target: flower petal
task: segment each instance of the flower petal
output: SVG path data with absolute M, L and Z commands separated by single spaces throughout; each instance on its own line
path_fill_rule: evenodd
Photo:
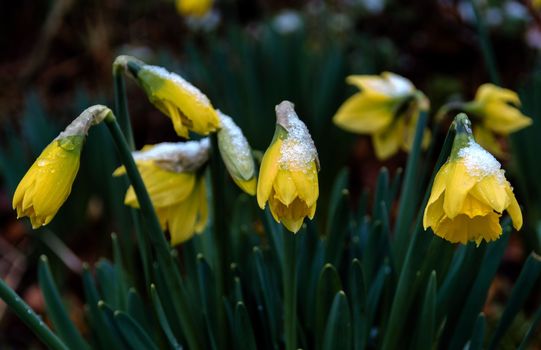
M 278 172 L 279 163 L 282 140 L 276 139 L 274 143 L 268 148 L 263 157 L 261 164 L 257 186 L 257 200 L 261 209 L 265 209 L 265 204 L 269 198 L 273 185 L 274 180 Z
M 513 226 L 516 230 L 520 230 L 523 224 L 523 219 L 521 210 L 513 192 L 513 190 L 508 182 L 506 182 L 505 189 L 509 198 L 509 205 L 506 209 L 510 216 L 513 222 Z
M 376 155 L 379 160 L 385 160 L 398 152 L 402 143 L 403 134 L 404 130 L 403 125 L 403 120 L 398 120 L 395 125 L 392 125 L 384 131 L 379 133 L 372 136 L 372 141 Z
M 494 175 L 484 177 L 481 181 L 477 182 L 473 188 L 471 189 L 470 194 L 477 199 L 490 207 L 497 212 L 501 214 L 505 208 L 509 206 L 509 197 L 502 182 Z
M 444 203 L 444 210 L 447 216 L 452 219 L 453 218 L 461 213 L 465 199 L 471 189 L 476 183 L 476 179 L 468 174 L 466 167 L 461 161 L 457 160 L 449 163 Z
M 376 98 L 372 95 L 363 92 L 355 94 L 344 102 L 333 118 L 333 122 L 338 126 L 343 129 L 354 133 L 369 134 L 380 132 L 386 128 L 392 121 L 394 113 L 393 108 L 393 103 L 388 99 Z

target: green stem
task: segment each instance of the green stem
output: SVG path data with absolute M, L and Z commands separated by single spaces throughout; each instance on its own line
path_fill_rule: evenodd
M 48 348 L 56 350 L 68 350 L 68 348 L 44 323 L 34 311 L 18 296 L 14 290 L 9 287 L 3 279 L 0 279 L 0 297 L 10 308 L 34 333 Z
M 297 350 L 296 331 L 297 294 L 297 286 L 295 244 L 296 234 L 285 232 L 283 236 L 284 250 L 283 282 L 284 294 L 284 320 L 285 346 L 286 350 Z
M 408 314 L 408 308 L 411 307 L 415 291 L 414 287 L 416 278 L 416 273 L 419 269 L 426 252 L 422 250 L 427 247 L 427 237 L 419 237 L 423 234 L 422 222 L 423 214 L 431 192 L 433 181 L 437 173 L 449 156 L 456 133 L 456 129 L 452 126 L 449 130 L 435 166 L 429 185 L 427 189 L 421 206 L 417 216 L 415 229 L 411 238 L 409 244 L 402 268 L 398 271 L 400 272 L 398 281 L 392 304 L 391 311 L 387 328 L 385 332 L 382 349 L 387 350 L 396 349 L 398 345 L 405 320 Z
M 113 65 L 114 96 L 115 102 L 115 112 L 119 118 L 118 122 L 131 150 L 135 150 L 135 144 L 133 136 L 128 109 L 125 82 L 122 73 L 124 68 L 119 65 Z M 130 212 L 138 244 L 139 253 L 142 263 L 145 280 L 145 284 L 149 286 L 151 281 L 150 273 L 151 269 L 150 262 L 151 260 L 148 242 L 146 237 L 143 233 L 141 227 L 141 218 L 140 213 L 136 210 L 130 207 Z M 133 250 L 130 237 L 127 239 L 123 239 L 124 244 L 128 244 L 128 250 L 131 254 Z
M 188 311 L 189 309 L 183 296 L 182 287 L 175 279 L 176 267 L 170 253 L 170 246 L 166 240 L 149 195 L 145 187 L 132 155 L 131 150 L 113 114 L 109 113 L 105 120 L 117 147 L 121 161 L 126 169 L 126 172 L 134 189 L 141 212 L 150 240 L 156 251 L 158 263 L 159 267 L 163 270 L 167 287 L 171 290 L 172 294 L 178 296 L 173 301 L 176 311 L 179 315 L 184 333 L 190 349 L 201 349 L 201 342 L 190 315 Z
M 490 40 L 486 26 L 478 8 L 477 4 L 477 0 L 470 0 L 474 13 L 476 20 L 479 39 L 484 60 L 492 82 L 493 83 L 501 86 L 501 81 L 496 64 L 493 48 Z

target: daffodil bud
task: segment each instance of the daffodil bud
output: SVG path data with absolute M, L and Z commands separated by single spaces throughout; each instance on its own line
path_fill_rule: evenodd
M 12 205 L 17 211 L 17 217 L 28 216 L 34 229 L 47 224 L 52 220 L 69 195 L 80 164 L 80 156 L 85 138 L 90 127 L 99 123 L 112 111 L 108 107 L 97 105 L 87 109 L 78 117 L 45 148 L 27 172 L 18 185 L 14 195 Z
M 118 65 L 124 66 L 126 70 L 138 83 L 143 89 L 152 104 L 171 119 L 175 130 L 178 135 L 185 138 L 189 138 L 189 130 L 202 135 L 207 135 L 211 132 L 217 131 L 221 127 L 217 113 L 206 96 L 202 92 L 179 75 L 168 71 L 164 68 L 158 66 L 148 65 L 141 61 L 131 57 L 121 55 L 122 59 L 118 61 Z
M 484 240 L 488 242 L 498 239 L 502 232 L 499 220 L 505 210 L 511 217 L 515 229 L 519 230 L 522 225 L 522 214 L 510 184 L 507 180 L 499 162 L 488 152 L 475 142 L 471 129 L 471 123 L 465 114 L 461 114 L 456 117 L 452 127 L 456 128 L 456 135 L 450 157 L 438 172 L 434 180 L 430 197 L 424 212 L 423 225 L 426 230 L 430 226 L 435 234 L 453 243 L 458 242 L 465 244 L 470 241 L 475 241 L 478 245 Z
M 201 171 L 208 160 L 210 147 L 209 140 L 206 138 L 199 141 L 194 141 L 175 143 L 161 143 L 156 145 L 146 146 L 140 151 L 133 152 L 133 156 L 144 183 L 163 229 L 169 231 L 171 243 L 173 245 L 179 244 L 191 238 L 193 234 L 202 232 L 206 226 L 208 217 L 208 207 L 204 177 Z M 140 207 L 134 190 L 131 186 L 126 193 L 124 201 L 126 205 L 136 208 Z M 120 166 L 112 175 L 119 176 L 125 174 L 125 168 Z
M 241 129 L 235 124 L 232 118 L 218 111 L 222 127 L 217 134 L 218 147 L 222 158 L 230 175 L 236 184 L 245 192 L 253 196 L 256 192 L 256 179 L 255 164 L 251 148 Z
M 317 152 L 308 130 L 303 122 L 298 117 L 294 110 L 294 105 L 288 101 L 284 101 L 276 107 L 277 124 L 274 137 L 262 160 L 257 187 L 257 198 L 259 206 L 263 209 L 268 201 L 272 215 L 277 222 L 281 222 L 289 231 L 296 233 L 301 227 L 305 217 L 314 218 L 317 199 L 319 195 L 318 179 L 319 163 Z
M 379 76 L 355 75 L 347 77 L 347 82 L 359 88 L 361 90 L 344 102 L 333 118 L 333 122 L 342 129 L 355 133 L 372 135 L 372 141 L 377 158 L 381 160 L 387 159 L 401 150 L 409 151 L 413 142 L 417 122 L 421 111 L 429 111 L 429 101 L 424 94 L 415 87 L 408 79 L 389 72 L 384 72 Z M 431 137 L 429 130 L 425 129 L 422 142 L 422 147 L 427 148 Z
M 474 100 L 461 105 L 461 109 L 472 116 L 474 122 L 473 133 L 479 143 L 493 153 L 500 157 L 505 155 L 495 135 L 508 135 L 524 128 L 532 124 L 532 119 L 522 114 L 519 108 L 521 104 L 518 96 L 514 91 L 502 88 L 492 84 L 483 84 L 478 88 Z

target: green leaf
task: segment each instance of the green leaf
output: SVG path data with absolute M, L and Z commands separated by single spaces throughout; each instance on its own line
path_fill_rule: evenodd
M 69 348 L 78 349 L 86 349 L 90 350 L 90 346 L 82 337 L 69 317 L 66 309 L 62 301 L 53 278 L 48 264 L 48 260 L 46 256 L 42 255 L 39 262 L 38 271 L 39 282 L 45 301 L 47 312 L 59 336 Z
M 127 282 L 127 278 L 125 273 L 125 269 L 122 260 L 122 256 L 119 241 L 117 236 L 114 232 L 111 236 L 113 249 L 114 267 L 115 274 L 116 280 L 115 288 L 117 295 L 116 299 L 118 302 L 118 308 L 124 310 L 125 310 L 127 306 L 127 302 L 126 298 L 128 294 Z
M 134 288 L 130 288 L 128 293 L 127 302 L 127 314 L 131 317 L 140 324 L 141 324 L 144 329 L 152 329 L 152 325 L 154 322 L 154 318 L 150 316 L 145 304 L 143 300 Z
M 342 287 L 339 276 L 334 266 L 330 264 L 326 264 L 321 271 L 316 292 L 316 302 L 315 309 L 316 307 L 315 320 L 315 340 L 316 350 L 322 347 L 327 320 L 335 295 L 342 290 Z
M 423 300 L 422 307 L 417 324 L 417 328 L 415 336 L 413 349 L 431 349 L 434 342 L 436 322 L 436 289 L 437 287 L 436 272 L 433 270 L 429 278 Z
M 256 350 L 257 348 L 255 338 L 253 331 L 252 325 L 246 308 L 242 302 L 238 302 L 235 309 L 235 327 L 236 345 L 237 343 L 236 349 L 243 350 Z
M 389 181 L 389 172 L 386 167 L 382 167 L 379 172 L 376 184 L 372 213 L 373 220 L 382 220 L 380 211 L 381 207 L 381 203 L 384 202 L 388 204 L 387 201 L 389 198 L 390 186 Z
M 119 294 L 121 293 L 117 292 L 118 288 L 116 272 L 113 266 L 110 262 L 105 259 L 100 259 L 96 265 L 96 278 L 98 283 L 98 287 L 101 293 L 103 300 L 114 308 L 117 309 L 121 307 L 119 300 Z
M 365 348 L 367 337 L 367 329 L 366 325 L 367 321 L 366 316 L 366 289 L 362 270 L 362 266 L 358 259 L 353 259 L 350 270 L 349 290 L 349 294 L 351 301 L 352 316 L 353 350 L 361 350 Z
M 469 342 L 468 350 L 481 350 L 483 349 L 482 345 L 483 345 L 484 336 L 486 324 L 485 317 L 483 313 L 480 313 L 477 319 L 474 327 L 472 336 Z
M 334 298 L 327 321 L 323 341 L 323 350 L 344 349 L 351 349 L 351 318 L 350 311 L 346 295 L 343 291 L 339 291 Z
M 141 326 L 135 320 L 125 313 L 121 311 L 115 311 L 114 316 L 117 326 L 125 341 L 134 349 L 139 349 L 158 350 L 158 346 L 153 342 L 151 338 Z
M 257 247 L 254 247 L 253 250 L 256 268 L 258 285 L 263 297 L 263 305 L 267 319 L 270 334 L 273 342 L 276 342 L 278 329 L 278 316 L 275 310 L 279 310 L 280 306 L 276 300 L 277 291 L 275 289 L 276 285 L 271 283 L 261 250 Z
M 366 329 L 367 335 L 370 330 L 372 326 L 380 300 L 384 285 L 391 273 L 391 269 L 387 262 L 385 262 L 378 272 L 368 292 L 366 306 L 367 304 L 366 315 Z
M 325 253 L 325 262 L 333 265 L 339 267 L 341 260 L 346 237 L 352 223 L 352 216 L 350 210 L 350 197 L 347 188 L 348 172 L 343 168 L 337 177 L 333 189 L 331 199 L 329 213 L 329 219 L 326 232 Z
M 478 315 L 485 301 L 489 286 L 496 272 L 502 258 L 509 239 L 511 229 L 508 220 L 503 226 L 503 234 L 498 240 L 489 244 L 478 275 L 475 280 L 468 297 L 465 302 L 461 307 L 462 311 L 449 347 L 452 350 L 457 349 L 461 349 L 469 338 L 471 337 L 471 333 Z
M 503 336 L 520 310 L 538 279 L 541 272 L 541 257 L 532 252 L 529 256 L 513 288 L 512 293 L 508 301 L 505 309 L 492 336 L 488 349 L 496 349 L 500 340 Z
M 219 298 L 214 280 L 213 272 L 208 264 L 202 254 L 199 254 L 197 258 L 197 265 L 199 290 L 202 298 L 202 307 L 203 315 L 206 321 L 207 333 L 207 338 L 212 349 L 217 349 L 217 346 L 215 337 L 219 336 L 217 314 L 218 308 L 222 308 L 222 303 Z
M 158 320 L 163 331 L 172 349 L 182 349 L 182 346 L 180 345 L 175 337 L 173 332 L 170 326 L 166 316 L 155 285 L 153 283 L 150 289 L 152 301 L 154 306 L 154 309 L 158 317 Z
M 530 326 L 527 331 L 518 349 L 519 350 L 526 350 L 529 343 L 532 339 L 537 333 L 538 328 L 541 323 L 541 307 L 539 307 L 532 319 Z

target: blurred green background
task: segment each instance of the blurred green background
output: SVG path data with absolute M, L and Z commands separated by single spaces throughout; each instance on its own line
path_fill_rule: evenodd
M 356 90 L 344 84 L 348 74 L 376 74 L 388 70 L 407 77 L 430 98 L 433 114 L 444 102 L 459 98 L 470 99 L 479 85 L 489 81 L 478 42 L 474 15 L 469 1 L 398 1 L 370 0 L 312 1 L 216 0 L 211 14 L 200 20 L 180 16 L 172 1 L 76 1 L 72 0 L 40 1 L 0 1 L 0 199 L 0 272 L 37 312 L 45 309 L 36 281 L 35 264 L 40 254 L 47 254 L 69 302 L 73 304 L 72 316 L 84 329 L 80 275 L 82 261 L 95 262 L 102 256 L 111 257 L 108 231 L 117 231 L 124 245 L 130 246 L 129 214 L 122 204 L 125 183 L 110 176 L 119 162 L 105 127 L 94 128 L 84 149 L 81 168 L 68 202 L 47 228 L 32 232 L 26 220 L 17 221 L 11 206 L 12 195 L 19 180 L 42 149 L 73 118 L 90 104 L 100 103 L 113 106 L 111 63 L 118 54 L 130 54 L 181 74 L 208 95 L 214 106 L 235 119 L 254 148 L 264 152 L 274 133 L 274 106 L 284 99 L 294 102 L 299 115 L 307 124 L 318 148 L 321 164 L 321 194 L 318 214 L 323 224 L 332 182 L 345 164 L 350 170 L 349 184 L 355 204 L 362 189 L 374 187 L 380 166 L 387 166 L 393 175 L 405 164 L 406 154 L 399 154 L 383 164 L 374 158 L 370 138 L 346 133 L 333 126 L 331 119 L 342 102 Z M 513 235 L 485 308 L 486 314 L 497 313 L 499 302 L 505 300 L 527 254 L 532 250 L 540 253 L 541 215 L 541 167 L 537 150 L 541 133 L 541 75 L 539 57 L 541 45 L 541 13 L 529 0 L 519 1 L 481 1 L 482 14 L 487 23 L 503 85 L 521 92 L 524 113 L 534 119 L 534 125 L 511 138 L 509 159 L 502 161 L 523 208 L 526 224 L 522 233 Z M 137 147 L 152 143 L 177 140 L 169 120 L 154 108 L 133 82 L 128 82 L 129 105 Z M 2 304 L 0 308 L 0 344 L 9 348 L 39 347 L 37 340 Z M 231 186 L 229 196 L 235 196 L 239 193 Z M 437 134 L 436 141 L 442 143 L 442 135 Z M 540 302 L 534 298 L 529 303 L 536 305 Z

